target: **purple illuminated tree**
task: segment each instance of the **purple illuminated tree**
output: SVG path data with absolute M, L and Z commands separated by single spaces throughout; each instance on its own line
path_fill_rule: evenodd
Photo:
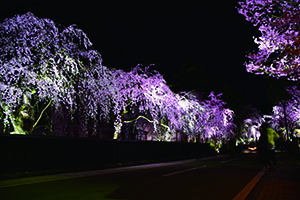
M 238 143 L 247 144 L 254 142 L 255 142 L 259 139 L 260 135 L 259 128 L 264 120 L 264 117 L 262 113 L 257 109 L 253 107 L 249 104 L 241 108 L 239 115 L 239 118 L 237 122 L 238 130 L 238 136 L 237 141 Z
M 66 123 L 60 124 L 62 126 L 72 126 L 69 124 L 75 124 L 76 131 L 78 131 L 77 135 L 81 137 L 88 137 L 90 136 L 95 137 L 99 136 L 97 132 L 97 127 L 98 129 L 100 123 L 109 123 L 111 119 L 110 110 L 111 112 L 112 103 L 111 99 L 113 94 L 112 93 L 115 82 L 113 78 L 113 70 L 105 66 L 101 65 L 101 63 L 96 63 L 95 65 L 91 66 L 84 71 L 79 77 L 76 84 L 76 95 L 77 109 L 72 112 L 72 116 L 67 119 Z M 60 115 L 65 115 L 65 109 L 61 109 L 61 112 L 58 113 L 58 120 L 61 120 L 62 116 Z M 68 129 L 67 127 L 60 129 Z M 72 133 L 74 130 L 70 132 Z
M 26 134 L 31 133 L 38 123 L 44 112 L 49 107 L 58 110 L 63 106 L 67 110 L 71 112 L 77 107 L 76 102 L 76 90 L 83 74 L 93 66 L 101 66 L 101 56 L 97 51 L 93 50 L 92 45 L 84 32 L 73 25 L 66 28 L 55 24 L 52 20 L 38 18 L 31 13 L 26 13 L 6 20 L 0 24 L 0 73 L 1 77 L 0 84 L 0 100 L 4 125 L 6 129 L 12 125 L 14 134 Z M 25 127 L 26 121 L 29 125 Z
M 234 115 L 233 111 L 225 107 L 225 102 L 220 98 L 221 94 L 215 96 L 212 91 L 208 100 L 203 100 L 196 95 L 186 92 L 181 92 L 179 95 L 179 102 L 178 113 L 180 113 L 179 123 L 178 129 L 186 135 L 188 140 L 194 142 L 198 141 L 205 142 L 210 142 L 214 145 L 221 145 L 223 141 L 227 141 L 234 136 L 234 132 L 235 126 L 233 122 Z
M 294 87 L 287 88 L 287 90 L 291 97 L 289 100 L 281 102 L 276 106 L 273 107 L 273 111 L 272 118 L 273 126 L 277 131 L 283 135 L 285 139 L 288 139 L 290 135 L 286 135 L 289 134 L 293 134 L 293 130 L 296 128 L 299 128 L 300 124 L 300 92 L 299 90 L 296 86 L 292 86 Z
M 209 96 L 210 99 L 203 102 L 205 107 L 206 107 L 203 119 L 205 120 L 202 122 L 204 129 L 204 133 L 202 137 L 202 140 L 211 142 L 209 143 L 213 146 L 218 150 L 222 145 L 225 141 L 225 143 L 234 137 L 235 124 L 234 124 L 233 120 L 234 116 L 234 112 L 231 110 L 225 107 L 225 102 L 220 98 L 222 94 L 216 95 L 212 92 Z
M 120 70 L 113 71 L 111 80 L 113 80 L 109 89 L 111 113 L 113 118 L 115 129 L 114 139 L 119 138 L 121 129 L 123 123 L 131 123 L 141 118 L 143 118 L 154 125 L 154 134 L 158 133 L 161 127 L 168 129 L 179 126 L 178 117 L 178 96 L 170 90 L 162 76 L 156 71 L 151 71 L 147 68 L 143 69 L 138 66 L 127 72 Z M 136 115 L 129 114 L 137 111 Z
M 286 112 L 289 116 L 291 122 L 295 124 L 293 124 L 294 129 L 295 127 L 299 127 L 300 123 L 300 91 L 297 86 L 294 86 L 287 88 L 287 90 L 291 97 L 286 103 Z
M 116 98 L 115 102 L 122 98 L 115 108 L 115 134 L 115 139 L 120 135 L 120 128 L 123 123 L 132 123 L 141 118 L 154 125 L 154 130 L 152 133 L 152 139 L 162 141 L 178 141 L 178 131 L 186 136 L 189 141 L 194 142 L 199 141 L 216 143 L 220 146 L 227 141 L 233 136 L 235 126 L 233 122 L 234 113 L 229 109 L 224 107 L 225 103 L 220 99 L 220 95 L 215 96 L 212 92 L 209 100 L 203 101 L 193 94 L 188 92 L 182 92 L 179 94 L 174 94 L 166 85 L 164 79 L 157 73 L 153 78 L 153 72 L 143 71 L 137 66 L 128 74 L 135 75 L 132 80 L 131 87 L 126 86 L 122 90 L 115 87 L 119 93 L 112 95 Z M 124 75 L 125 71 L 118 71 L 122 74 L 122 80 L 127 80 L 126 85 L 130 79 Z M 148 77 L 147 80 L 143 78 Z M 119 83 L 118 85 L 123 85 Z M 124 109 L 119 109 L 123 107 Z
M 215 96 L 212 92 L 209 100 L 203 101 L 193 94 L 186 92 L 176 94 L 169 88 L 162 75 L 155 71 L 138 66 L 127 72 L 102 66 L 102 60 L 100 54 L 92 48 L 92 44 L 84 32 L 74 26 L 64 27 L 57 25 L 49 19 L 40 19 L 30 13 L 4 20 L 0 25 L 0 73 L 1 77 L 0 84 L 0 91 L 1 119 L 4 125 L 4 132 L 9 129 L 16 134 L 31 134 L 36 127 L 47 110 L 51 110 L 47 126 L 56 125 L 56 131 L 61 132 L 55 135 L 64 135 L 67 124 L 72 123 L 80 124 L 81 129 L 79 135 L 87 138 L 92 130 L 92 135 L 97 135 L 97 127 L 100 122 L 113 122 L 115 128 L 114 139 L 120 138 L 121 128 L 124 123 L 136 123 L 141 119 L 153 126 L 152 139 L 170 141 L 177 137 L 178 132 L 185 134 L 190 141 L 198 140 L 212 143 L 219 146 L 225 140 L 231 137 L 234 129 L 233 118 L 233 111 L 224 107 L 225 103 L 220 99 L 220 95 Z
M 124 123 L 131 123 L 142 118 L 153 124 L 154 128 L 152 135 L 153 140 L 168 141 L 177 140 L 177 131 L 186 135 L 189 141 L 201 140 L 203 142 L 212 141 L 221 145 L 219 140 L 226 141 L 232 137 L 235 126 L 233 122 L 234 115 L 233 111 L 225 107 L 225 103 L 220 99 L 220 95 L 215 96 L 213 91 L 209 97 L 210 99 L 204 102 L 191 93 L 187 92 L 183 92 L 176 94 L 172 92 L 161 75 L 155 71 L 151 71 L 147 68 L 144 70 L 137 66 L 129 72 L 125 72 L 117 69 L 114 73 L 113 84 L 115 84 L 111 89 L 113 114 L 114 116 L 115 133 L 114 138 L 117 139 L 120 135 L 121 128 Z
M 257 53 L 252 53 L 248 55 L 249 61 L 246 66 L 248 72 L 259 74 L 266 74 L 275 77 L 287 76 L 288 79 L 293 80 L 299 80 L 300 76 L 300 24 L 300 4 L 298 0 L 289 1 L 275 0 L 271 1 L 263 0 L 249 0 L 240 2 L 239 3 L 238 12 L 245 16 L 247 21 L 250 21 L 254 26 L 258 26 L 258 30 L 262 33 L 259 38 L 255 38 L 254 41 L 258 46 L 259 49 Z
M 191 141 L 198 141 L 201 134 L 202 122 L 204 121 L 203 118 L 205 111 L 205 106 L 202 104 L 197 96 L 189 92 L 181 92 L 179 98 L 180 99 L 179 104 L 179 111 L 181 114 L 181 118 L 177 119 L 181 121 L 181 126 L 179 127 L 179 131 L 185 135 L 186 135 L 188 140 Z

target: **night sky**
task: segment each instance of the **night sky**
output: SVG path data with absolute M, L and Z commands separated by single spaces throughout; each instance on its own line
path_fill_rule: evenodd
M 55 22 L 67 26 L 75 24 L 87 34 L 96 49 L 101 53 L 104 65 L 112 68 L 123 69 L 127 71 L 138 64 L 146 65 L 155 64 L 153 68 L 163 74 L 171 88 L 176 92 L 184 90 L 202 92 L 207 96 L 211 90 L 217 93 L 223 93 L 223 98 L 231 109 L 237 110 L 244 105 L 251 104 L 264 113 L 270 112 L 272 103 L 282 99 L 281 91 L 286 81 L 280 81 L 248 73 L 243 64 L 246 60 L 245 54 L 257 48 L 253 41 L 252 36 L 259 36 L 257 28 L 245 20 L 244 16 L 239 15 L 235 7 L 238 1 L 234 0 L 228 1 L 221 0 L 189 3 L 177 1 L 172 1 L 154 4 L 143 1 L 135 3 L 111 1 L 103 3 L 95 1 L 91 4 L 87 1 L 80 1 L 80 4 L 50 3 L 52 1 L 36 1 L 35 6 L 24 3 L 19 4 L 15 2 L 7 3 L 6 7 L 0 6 L 0 21 L 12 17 L 16 14 L 23 14 L 29 11 L 41 18 L 50 18 Z M 271 81 L 273 88 L 273 92 L 267 92 Z

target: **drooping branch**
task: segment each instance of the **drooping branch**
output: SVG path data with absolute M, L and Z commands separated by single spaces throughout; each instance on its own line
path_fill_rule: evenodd
M 145 119 L 146 120 L 151 123 L 155 123 L 155 121 L 154 120 L 150 120 L 150 119 L 142 115 L 139 115 L 139 116 L 131 120 L 125 120 L 124 123 L 131 123 L 136 121 L 141 118 Z M 158 123 L 158 124 L 165 128 L 167 128 L 169 130 L 170 129 L 169 126 L 161 122 Z
M 49 103 L 46 105 L 44 109 L 40 112 L 38 116 L 39 116 L 35 123 L 33 125 L 31 130 L 30 131 L 30 135 L 40 120 L 45 110 L 51 105 L 52 101 L 52 99 L 50 99 Z

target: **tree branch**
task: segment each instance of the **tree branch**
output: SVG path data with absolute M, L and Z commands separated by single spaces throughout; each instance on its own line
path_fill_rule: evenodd
M 52 102 L 52 98 L 49 102 L 41 112 L 39 115 L 39 117 L 36 121 L 32 127 L 31 131 L 30 129 L 30 135 L 38 123 L 42 116 L 45 110 L 49 107 Z

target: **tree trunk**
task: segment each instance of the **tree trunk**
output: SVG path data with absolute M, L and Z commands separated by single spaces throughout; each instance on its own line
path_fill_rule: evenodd
M 23 128 L 23 119 L 22 121 L 21 117 L 17 116 L 19 117 L 15 117 L 11 115 L 9 117 L 14 129 L 14 131 L 9 134 L 17 134 L 26 135 L 26 131 Z
M 25 135 L 30 133 L 32 129 L 32 124 L 31 122 L 34 118 L 34 110 L 30 104 L 29 98 L 25 91 L 25 93 L 23 95 L 23 104 L 17 114 L 18 115 L 15 115 L 11 113 L 9 116 L 11 122 L 13 126 L 14 130 L 11 134 L 21 134 Z

